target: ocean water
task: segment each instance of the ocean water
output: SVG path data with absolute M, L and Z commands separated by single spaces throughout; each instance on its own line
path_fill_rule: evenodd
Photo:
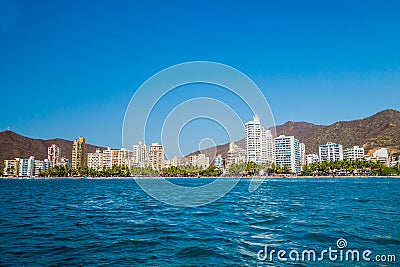
M 326 179 L 267 179 L 253 194 L 248 191 L 249 180 L 241 180 L 233 190 L 222 198 L 208 205 L 192 208 L 183 208 L 166 205 L 150 197 L 131 179 L 74 180 L 70 179 L 32 180 L 0 179 L 0 266 L 300 266 L 400 266 L 400 179 Z M 371 258 L 377 255 L 396 255 L 396 263 L 339 260 L 333 261 L 325 257 L 323 261 L 281 261 L 276 257 L 263 260 L 256 255 L 265 248 L 285 251 L 313 249 L 318 252 L 329 248 L 338 249 L 337 239 L 345 239 L 347 246 L 341 249 L 371 250 Z M 208 181 L 201 179 L 173 179 L 169 181 L 192 186 Z

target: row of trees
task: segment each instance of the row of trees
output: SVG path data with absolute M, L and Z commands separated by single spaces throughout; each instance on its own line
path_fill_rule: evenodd
M 291 174 L 291 170 L 290 166 L 285 165 L 285 166 L 276 165 L 273 163 L 265 163 L 260 165 L 253 162 L 245 163 L 247 162 L 241 162 L 243 163 L 233 164 L 231 165 L 228 171 L 228 174 L 232 176 L 247 176 L 258 175 L 281 174 Z
M 56 166 L 45 171 L 41 171 L 39 174 L 40 177 L 86 177 L 84 176 L 93 177 L 118 177 L 141 176 L 158 176 L 173 177 L 186 176 L 190 177 L 207 176 L 219 176 L 223 173 L 221 170 L 213 165 L 204 170 L 200 168 L 194 166 L 188 165 L 190 166 L 171 167 L 158 171 L 155 170 L 150 167 L 141 168 L 137 167 L 129 168 L 125 166 L 114 166 L 110 169 L 101 170 L 97 170 L 89 168 L 85 168 L 73 169 L 68 167 L 62 166 Z
M 222 170 L 217 167 L 213 165 L 211 165 L 206 169 L 201 169 L 201 168 L 190 165 L 186 166 L 182 166 L 176 167 L 173 166 L 162 170 L 161 173 L 163 176 L 172 177 L 197 177 L 201 176 L 212 177 L 220 176 L 222 174 Z
M 381 162 L 375 162 L 363 160 L 349 160 L 345 160 L 326 162 L 317 162 L 303 167 L 303 174 L 306 175 L 336 175 L 334 174 L 343 175 L 399 175 L 399 163 L 393 167 L 388 167 Z
M 377 175 L 399 175 L 400 173 L 399 164 L 393 167 L 388 167 L 380 162 L 374 162 L 362 160 L 342 160 L 340 161 L 336 161 L 326 162 L 328 161 L 314 163 L 309 165 L 301 166 L 301 175 Z M 288 166 L 280 166 L 273 163 L 268 163 L 260 165 L 253 162 L 246 163 L 244 162 L 237 164 L 232 164 L 228 172 L 229 175 L 235 176 L 258 175 L 256 174 L 265 175 L 269 175 L 273 174 L 277 175 L 288 174 L 292 174 L 291 168 Z
M 131 171 L 128 167 L 124 166 L 114 166 L 110 169 L 102 170 L 97 170 L 89 168 L 85 168 L 73 169 L 68 167 L 62 166 L 56 166 L 45 171 L 41 171 L 38 176 L 45 177 L 81 177 L 85 176 L 96 177 L 125 177 L 131 175 Z

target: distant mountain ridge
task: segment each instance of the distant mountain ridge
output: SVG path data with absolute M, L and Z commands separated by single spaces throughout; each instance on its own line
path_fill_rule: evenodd
M 306 154 L 318 153 L 318 145 L 330 142 L 334 142 L 342 144 L 344 148 L 351 147 L 355 145 L 364 146 L 367 151 L 371 152 L 375 149 L 382 147 L 387 147 L 393 152 L 400 152 L 400 112 L 396 110 L 384 110 L 364 119 L 349 121 L 341 121 L 327 126 L 317 125 L 306 122 L 295 122 L 291 121 L 276 127 L 277 135 L 293 135 L 306 145 Z M 47 158 L 47 148 L 52 144 L 58 145 L 61 149 L 61 155 L 71 159 L 73 141 L 58 138 L 47 140 L 29 138 L 7 130 L 0 133 L 0 163 L 2 164 L 4 159 L 13 159 L 16 157 L 28 157 L 33 155 L 36 159 L 41 159 Z M 228 144 L 217 146 L 217 154 L 221 154 L 225 158 L 228 150 Z M 87 144 L 86 149 L 87 153 L 94 152 L 97 148 L 102 150 L 106 148 Z M 215 148 L 203 149 L 203 153 L 211 156 Z M 244 148 L 245 146 L 245 138 L 234 143 Z M 197 151 L 189 155 L 199 154 L 201 152 Z
M 66 156 L 71 161 L 72 147 L 73 141 L 66 140 L 58 138 L 54 139 L 46 140 L 29 138 L 8 130 L 7 130 L 0 133 L 0 163 L 3 164 L 3 159 L 13 159 L 17 157 L 26 157 L 33 156 L 37 159 L 43 160 L 43 159 L 47 158 L 47 149 L 51 144 L 55 144 L 60 147 L 62 156 Z M 88 153 L 93 152 L 97 149 L 104 149 L 106 148 L 86 144 L 86 152 Z
M 306 145 L 306 153 L 309 154 L 313 153 L 318 154 L 318 149 L 319 145 L 329 142 L 334 142 L 343 145 L 344 149 L 355 145 L 364 146 L 365 150 L 371 154 L 373 150 L 383 147 L 387 147 L 393 152 L 400 153 L 400 111 L 389 109 L 377 113 L 369 117 L 362 119 L 350 121 L 341 121 L 327 126 L 314 124 L 306 122 L 299 122 L 289 121 L 282 125 L 276 127 L 276 131 L 277 135 L 293 135 Z M 217 153 L 225 158 L 228 150 L 228 144 L 217 146 Z M 205 154 L 211 156 L 215 148 L 211 148 L 201 151 Z M 245 149 L 245 139 L 234 142 Z M 192 155 L 199 154 L 200 150 L 189 154 Z

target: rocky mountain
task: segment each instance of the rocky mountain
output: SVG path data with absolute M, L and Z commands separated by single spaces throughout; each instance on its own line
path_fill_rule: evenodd
M 318 152 L 318 146 L 328 141 L 342 144 L 344 148 L 347 148 L 355 145 L 364 146 L 365 150 L 371 152 L 381 147 L 388 147 L 392 152 L 396 152 L 400 151 L 400 112 L 395 110 L 384 110 L 372 116 L 363 119 L 351 121 L 341 121 L 328 126 L 323 126 L 321 127 L 307 138 L 303 139 L 299 135 L 299 139 L 306 144 L 306 151 L 314 153 Z
M 306 145 L 306 153 L 318 153 L 318 145 L 330 142 L 334 142 L 342 144 L 344 148 L 350 147 L 355 145 L 362 146 L 370 153 L 375 149 L 382 147 L 388 147 L 392 153 L 400 153 L 400 112 L 396 110 L 384 110 L 372 116 L 363 119 L 351 121 L 341 121 L 328 126 L 316 125 L 305 122 L 294 122 L 292 121 L 276 127 L 277 135 L 293 135 Z M 12 159 L 16 157 L 27 157 L 32 155 L 39 159 L 43 159 L 47 157 L 47 147 L 52 144 L 58 145 L 61 149 L 61 154 L 70 159 L 72 151 L 72 141 L 61 139 L 54 139 L 46 140 L 29 138 L 10 131 L 4 131 L 0 133 L 0 164 L 5 159 Z M 228 150 L 228 144 L 216 146 L 217 152 L 225 158 Z M 86 144 L 87 152 L 94 152 L 97 148 L 102 150 L 106 148 Z M 216 148 L 210 148 L 202 151 L 208 155 L 212 155 Z M 245 140 L 243 139 L 236 142 L 236 144 L 244 148 L 245 146 Z M 201 153 L 197 151 L 190 155 Z
M 333 142 L 342 144 L 345 149 L 354 145 L 363 146 L 369 154 L 381 147 L 387 147 L 393 153 L 400 153 L 400 112 L 396 110 L 385 110 L 363 119 L 350 121 L 343 121 L 337 122 L 328 126 L 318 125 L 306 122 L 297 122 L 291 121 L 276 127 L 276 131 L 277 135 L 293 135 L 306 145 L 306 154 L 314 153 L 318 154 L 318 148 L 320 144 L 324 144 L 328 142 Z M 225 157 L 228 150 L 228 144 L 217 146 L 217 153 Z M 245 146 L 245 138 L 234 143 L 244 148 Z M 211 155 L 215 148 L 211 148 L 202 151 L 207 155 Z M 201 153 L 197 151 L 189 155 Z
M 57 139 L 44 140 L 40 139 L 34 139 L 23 136 L 11 131 L 7 130 L 7 131 L 0 132 L 0 163 L 2 164 L 4 159 L 13 159 L 16 157 L 28 157 L 33 155 L 37 159 L 43 159 L 47 158 L 47 149 L 51 144 L 55 144 L 59 146 L 61 150 L 61 155 L 66 157 L 71 160 L 72 151 L 72 147 L 73 141 L 66 140 L 57 138 Z M 104 149 L 104 148 L 86 144 L 86 152 L 88 153 L 93 152 L 97 149 Z

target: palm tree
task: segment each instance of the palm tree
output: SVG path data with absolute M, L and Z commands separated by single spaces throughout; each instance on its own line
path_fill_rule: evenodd
M 291 174 L 292 172 L 292 171 L 289 165 L 284 165 L 282 169 L 282 172 L 285 174 Z
M 253 175 L 257 172 L 258 172 L 259 168 L 259 165 L 254 162 L 250 161 L 252 162 L 247 163 L 246 170 L 248 174 Z

